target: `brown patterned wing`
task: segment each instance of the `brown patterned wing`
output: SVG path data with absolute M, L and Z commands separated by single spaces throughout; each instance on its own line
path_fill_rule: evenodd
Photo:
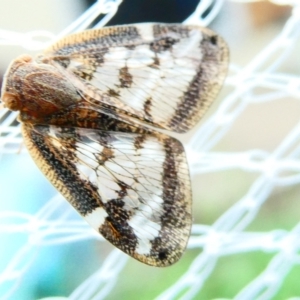
M 147 264 L 155 266 L 167 266 L 177 261 L 185 249 L 189 237 L 192 220 L 191 215 L 191 191 L 189 173 L 184 151 L 180 142 L 173 138 L 157 133 L 126 133 L 80 128 L 70 128 L 64 127 L 23 124 L 23 133 L 26 145 L 31 155 L 41 170 L 50 181 L 88 222 L 91 226 L 103 235 L 107 240 L 126 253 Z
M 125 114 L 159 127 L 178 132 L 185 132 L 196 124 L 215 98 L 222 84 L 227 71 L 228 57 L 228 49 L 221 37 L 208 29 L 196 26 L 187 26 L 179 24 L 156 24 L 147 23 L 141 24 L 112 27 L 87 31 L 69 36 L 59 41 L 47 50 L 41 60 L 54 65 L 69 78 L 83 97 L 88 101 L 97 105 L 116 112 L 120 118 Z

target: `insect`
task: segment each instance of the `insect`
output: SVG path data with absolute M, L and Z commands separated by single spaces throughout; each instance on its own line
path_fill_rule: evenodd
M 161 129 L 182 133 L 186 132 L 196 124 L 212 102 L 219 90 L 225 77 L 228 60 L 227 44 L 217 34 L 206 28 L 176 24 L 164 24 L 146 23 L 131 25 L 110 27 L 73 34 L 58 41 L 35 59 L 28 55 L 20 56 L 12 62 L 5 75 L 2 90 L 2 100 L 6 108 L 19 112 L 18 120 L 22 123 L 22 132 L 25 144 L 35 162 L 48 179 L 86 220 L 95 229 L 114 245 L 139 261 L 154 266 L 168 266 L 178 261 L 185 249 L 189 238 L 192 221 L 191 201 L 192 197 L 189 170 L 183 146 L 178 140 L 163 133 Z

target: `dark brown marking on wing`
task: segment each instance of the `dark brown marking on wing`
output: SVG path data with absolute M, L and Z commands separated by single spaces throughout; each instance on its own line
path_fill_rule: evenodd
M 121 181 L 118 181 L 117 184 L 119 185 L 120 189 L 121 190 L 117 191 L 118 196 L 119 196 L 118 200 L 120 200 L 124 198 L 126 195 L 127 197 L 128 191 L 128 190 L 130 187 L 125 183 Z
M 203 52 L 203 56 L 202 61 L 197 72 L 183 96 L 181 101 L 178 105 L 171 120 L 169 122 L 170 128 L 179 128 L 179 132 L 183 132 L 187 131 L 194 120 L 200 118 L 199 111 L 205 111 L 218 92 L 218 86 L 220 86 L 219 80 L 213 81 L 217 78 L 214 78 L 215 74 L 212 76 L 217 63 L 222 63 L 225 58 L 221 59 L 218 56 L 220 49 L 217 44 L 220 38 L 216 35 L 214 37 L 204 34 L 200 46 Z M 183 120 L 191 120 L 188 122 L 183 122 Z M 211 95 L 213 91 L 215 95 Z
M 152 121 L 151 110 L 152 101 L 153 101 L 151 97 L 149 97 L 144 103 L 144 109 L 143 107 L 146 116 L 147 118 L 150 122 Z
M 114 212 L 113 216 L 107 216 L 105 222 L 99 229 L 99 231 L 106 239 L 126 253 L 132 255 L 133 255 L 137 246 L 138 242 L 137 238 L 132 228 L 128 224 L 126 220 L 127 216 L 123 214 L 124 210 L 122 208 L 122 203 L 118 203 L 114 202 L 113 205 L 119 205 L 119 213 L 117 215 L 113 206 Z
M 192 108 L 197 106 L 199 101 L 199 94 L 201 87 L 201 78 L 203 73 L 203 69 L 201 68 L 200 68 L 195 76 L 188 89 L 184 94 L 183 99 L 178 105 L 171 120 L 169 121 L 169 125 L 173 128 L 180 128 L 180 130 L 184 132 L 188 130 L 189 126 L 182 121 L 188 119 L 193 115 L 198 113 L 198 109 L 194 109 Z
M 130 88 L 133 82 L 133 78 L 131 74 L 129 73 L 127 65 L 119 70 L 119 75 L 120 87 L 123 88 Z
M 187 216 L 191 217 L 187 215 L 187 211 L 186 203 L 184 197 L 184 193 L 185 189 L 184 182 L 180 182 L 178 175 L 181 171 L 177 167 L 179 159 L 184 151 L 183 147 L 177 140 L 169 138 L 164 141 L 164 146 L 166 153 L 165 160 L 163 166 L 163 189 L 164 209 L 166 212 L 166 214 L 162 215 L 162 223 L 168 226 L 172 227 L 179 228 L 186 225 Z M 170 207 L 173 207 L 171 212 Z
M 178 170 L 179 157 L 181 156 L 184 150 L 182 145 L 177 140 L 169 138 L 164 141 L 164 148 L 166 152 L 165 159 L 163 166 L 163 209 L 164 213 L 161 215 L 162 235 L 151 241 L 152 246 L 151 253 L 154 256 L 164 264 L 171 264 L 178 260 L 186 246 L 186 241 L 185 236 L 189 234 L 191 226 L 191 213 L 190 202 L 191 196 L 190 194 L 186 200 L 185 187 L 184 183 L 179 179 L 178 174 L 183 170 Z M 178 233 L 175 239 L 174 236 L 176 232 Z M 162 245 L 162 239 L 163 238 L 164 242 Z
M 151 50 L 156 53 L 159 53 L 165 51 L 171 51 L 172 46 L 178 42 L 178 39 L 175 39 L 171 37 L 166 37 L 155 40 L 155 41 L 150 43 L 150 50 Z
M 118 226 L 122 227 L 127 225 L 127 222 L 131 216 L 131 214 L 128 210 L 124 209 L 125 202 L 120 199 L 109 199 L 104 205 L 104 207 L 107 213 L 110 218 L 110 221 L 119 225 L 115 225 L 115 227 Z
M 112 97 L 116 97 L 115 98 L 120 96 L 120 95 L 119 91 L 117 91 L 113 89 L 109 89 L 108 92 L 108 96 Z
M 160 63 L 160 62 L 157 56 L 155 56 L 152 64 L 148 66 L 154 69 L 159 69 Z
M 114 153 L 112 149 L 105 147 L 104 148 L 100 154 L 98 159 L 97 160 L 99 164 L 99 165 L 103 165 L 108 161 L 114 158 Z M 101 144 L 103 144 L 102 142 Z
M 134 144 L 135 149 L 138 149 L 136 150 L 143 148 L 143 144 L 146 139 L 147 139 L 147 135 L 145 134 L 140 134 L 142 135 L 137 135 L 135 139 Z
M 46 50 L 50 52 L 54 51 L 53 52 L 57 55 L 69 55 L 71 56 L 75 53 L 85 52 L 88 50 L 96 54 L 100 49 L 101 53 L 109 51 L 109 48 L 113 47 L 117 47 L 120 45 L 125 45 L 128 47 L 135 44 L 140 41 L 140 36 L 137 27 L 128 25 L 130 26 L 121 26 L 102 28 L 98 30 L 89 30 L 84 32 L 84 34 L 80 33 L 76 33 L 68 36 L 62 39 Z
M 163 35 L 164 36 L 172 35 L 172 33 L 174 33 L 179 34 L 181 38 L 184 38 L 189 37 L 190 31 L 190 27 L 188 26 L 178 26 L 178 24 L 154 24 L 153 29 L 153 33 L 155 38 L 157 38 Z
M 32 129 L 28 126 L 24 125 L 23 132 L 27 146 L 33 158 L 44 173 L 52 183 L 69 201 L 76 210 L 83 216 L 91 212 L 98 207 L 102 206 L 99 200 L 97 189 L 98 189 L 95 185 L 88 181 L 81 179 L 75 166 L 72 162 L 72 152 L 62 148 L 58 151 L 49 143 L 46 137 L 50 126 L 37 126 L 39 131 Z M 68 145 L 75 148 L 75 128 L 73 135 L 69 128 L 69 134 Z M 70 156 L 70 160 L 66 161 L 64 158 Z M 45 136 L 40 134 L 45 130 Z

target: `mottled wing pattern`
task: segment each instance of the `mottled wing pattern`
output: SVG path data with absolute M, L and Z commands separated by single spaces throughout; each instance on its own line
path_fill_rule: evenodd
M 147 23 L 113 27 L 87 31 L 69 36 L 59 41 L 46 51 L 43 60 L 56 65 L 60 70 L 66 74 L 84 97 L 88 101 L 116 112 L 118 117 L 122 119 L 122 114 L 129 115 L 156 126 L 178 132 L 184 132 L 194 126 L 204 113 L 216 96 L 222 84 L 226 73 L 228 61 L 228 51 L 225 43 L 220 36 L 205 28 L 172 24 L 156 24 Z
M 124 252 L 145 263 L 157 266 L 167 266 L 177 261 L 185 249 L 189 237 L 192 220 L 191 215 L 191 189 L 188 168 L 183 147 L 180 142 L 173 138 L 153 132 L 135 133 L 124 133 L 82 128 L 70 128 L 54 126 L 34 125 L 23 124 L 23 133 L 26 145 L 38 166 L 53 184 L 69 201 L 86 220 L 109 241 Z

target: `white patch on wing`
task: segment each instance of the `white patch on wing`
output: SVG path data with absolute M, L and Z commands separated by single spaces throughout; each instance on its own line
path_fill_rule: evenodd
M 162 183 L 163 165 L 165 157 L 165 152 L 161 144 L 154 138 L 149 138 L 142 143 L 142 148 L 137 151 L 139 155 L 136 163 L 137 168 L 136 170 L 138 182 L 135 182 L 127 196 L 124 198 L 125 204 L 124 208 L 132 211 L 134 208 L 134 214 L 128 222 L 131 227 L 138 238 L 138 245 L 136 249 L 136 252 L 142 255 L 150 254 L 151 248 L 151 241 L 158 237 L 161 229 L 160 218 L 163 213 L 163 201 L 162 197 L 163 189 Z
M 152 97 L 152 105 L 150 105 L 150 112 L 152 116 L 155 116 L 155 120 L 164 121 L 167 116 L 171 116 L 175 114 L 178 104 L 181 100 L 184 94 L 188 89 L 190 84 L 197 74 L 197 69 L 202 59 L 202 51 L 200 47 L 200 43 L 202 39 L 202 33 L 196 30 L 191 32 L 192 37 L 183 38 L 172 46 L 172 51 L 165 51 L 157 54 L 160 63 L 159 67 L 161 71 L 160 78 L 154 90 L 150 92 Z
M 184 38 L 180 39 L 180 42 L 175 44 L 173 47 L 172 52 L 173 52 L 175 57 L 180 58 L 186 58 L 184 57 L 192 58 L 196 58 L 201 61 L 202 57 L 198 57 L 195 55 L 201 54 L 201 51 L 200 44 L 203 38 L 203 36 L 202 32 L 197 29 L 192 29 L 189 33 L 189 37 Z
M 98 179 L 95 171 L 97 168 L 99 164 L 96 158 L 95 154 L 100 153 L 103 149 L 103 148 L 100 143 L 94 142 L 84 143 L 80 142 L 76 142 L 75 147 L 76 148 L 75 153 L 77 160 L 75 163 L 78 172 L 82 180 L 87 180 L 93 183 L 97 183 Z
M 101 66 L 97 68 L 90 83 L 101 91 L 101 93 L 104 93 L 110 89 L 118 90 L 116 86 L 120 84 L 119 75 L 119 70 L 126 66 L 126 62 L 130 55 L 130 50 L 125 47 L 113 47 L 103 56 L 104 62 Z
M 153 34 L 153 25 L 151 24 L 143 24 L 136 27 L 138 30 L 138 31 L 141 36 L 142 39 L 146 41 L 152 41 L 154 37 Z
M 59 149 L 62 148 L 62 144 L 60 143 L 59 138 L 60 129 L 58 127 L 50 125 L 49 128 L 49 136 L 52 137 L 52 142 L 55 147 Z
M 97 136 L 93 136 L 93 131 L 86 129 L 79 129 L 78 132 L 80 134 L 88 140 L 85 143 L 81 142 L 77 142 L 75 146 L 76 148 L 75 154 L 77 159 L 75 164 L 80 176 L 83 180 L 87 180 L 98 187 L 98 192 L 102 202 L 105 203 L 111 199 L 116 199 L 118 196 L 119 186 L 111 176 L 111 172 L 107 169 L 106 164 L 110 164 L 109 160 L 103 165 L 100 164 L 99 160 L 104 159 L 101 155 L 104 148 L 97 140 Z
M 78 60 L 78 58 L 74 58 L 72 59 L 71 59 L 69 64 L 67 68 L 67 69 L 72 71 L 77 69 L 78 68 L 83 66 L 83 62 L 82 60 Z
M 137 253 L 145 255 L 150 254 L 151 248 L 151 241 L 158 237 L 161 229 L 161 225 L 157 222 L 151 220 L 153 214 L 153 210 L 147 205 L 141 205 L 139 209 L 135 214 L 128 222 L 128 223 L 132 228 L 134 232 L 138 239 L 138 244 L 136 250 Z
M 89 223 L 91 227 L 98 231 L 100 227 L 104 224 L 105 220 L 105 219 L 108 215 L 106 211 L 101 207 L 99 207 L 95 209 L 90 213 L 84 216 L 85 220 Z
M 130 50 L 130 56 L 126 62 L 127 67 L 130 69 L 138 69 L 145 68 L 149 65 L 150 65 L 154 62 L 155 54 L 152 50 L 151 52 L 149 45 L 145 44 L 147 45 L 139 45 L 134 48 L 135 49 Z

